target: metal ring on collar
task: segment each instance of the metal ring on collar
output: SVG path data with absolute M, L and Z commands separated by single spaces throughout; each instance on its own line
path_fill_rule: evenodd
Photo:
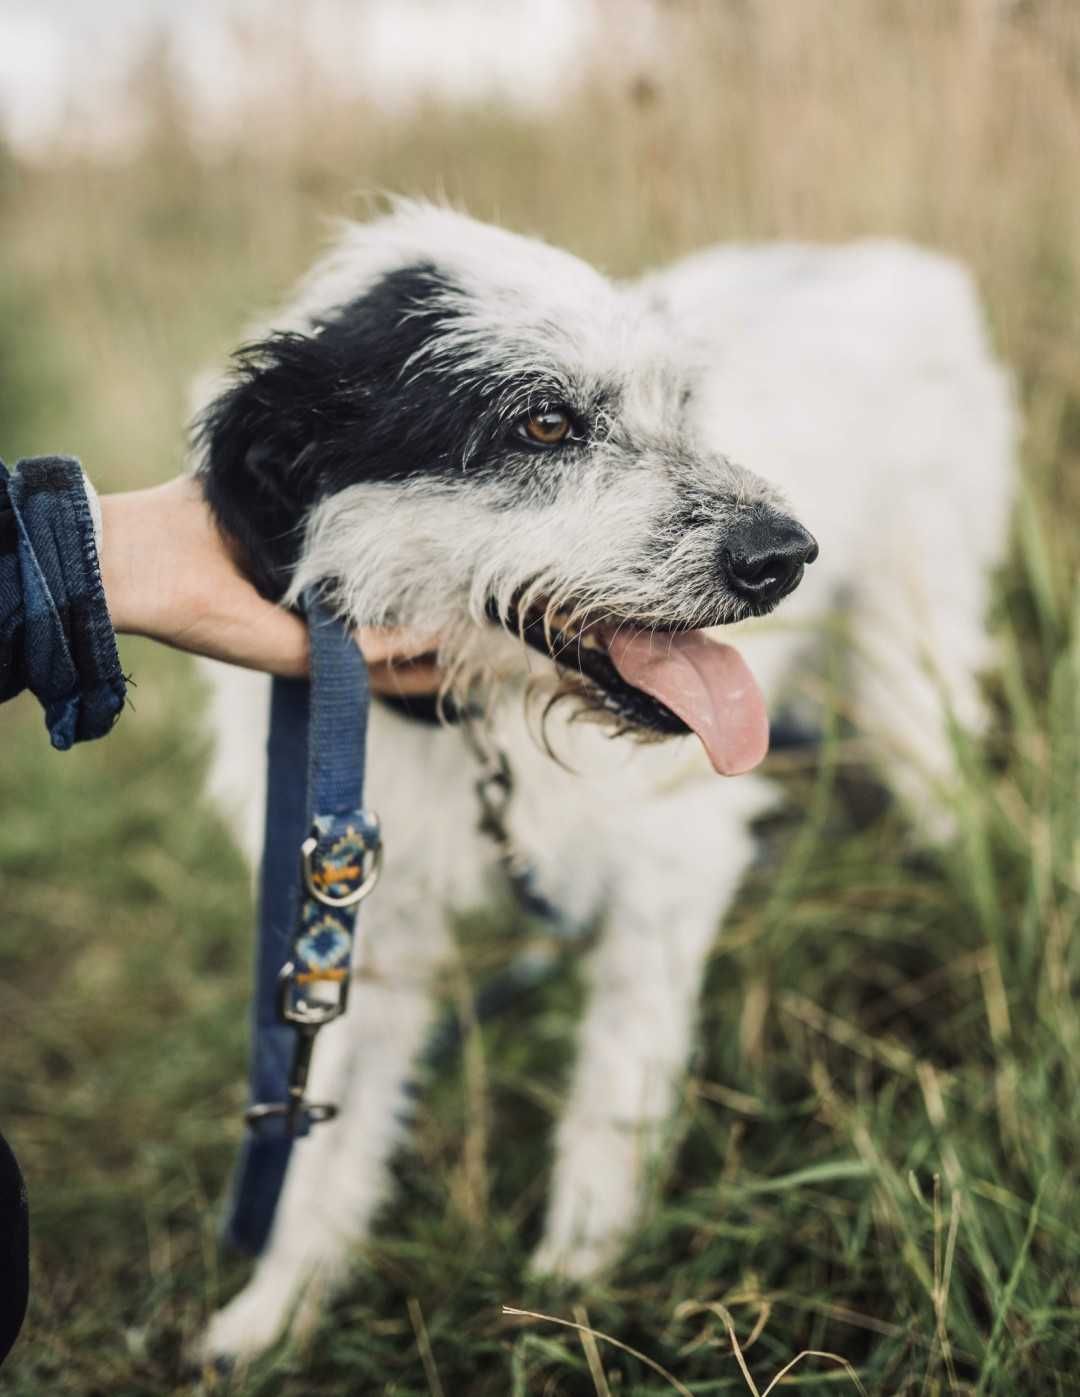
M 342 896 L 335 896 L 318 887 L 314 881 L 315 873 L 312 860 L 318 846 L 318 838 L 310 835 L 301 846 L 301 863 L 303 880 L 308 893 L 321 904 L 334 908 L 347 908 L 357 904 L 369 895 L 376 885 L 381 872 L 383 851 L 381 843 L 367 851 L 370 861 L 364 877 L 356 888 Z

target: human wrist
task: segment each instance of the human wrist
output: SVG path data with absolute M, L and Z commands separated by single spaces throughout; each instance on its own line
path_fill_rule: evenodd
M 231 543 L 221 534 L 195 477 L 182 475 L 157 487 L 103 497 L 103 579 L 116 631 L 149 637 L 187 651 L 288 677 L 302 676 L 308 670 L 307 628 L 295 616 L 261 597 L 238 566 Z
M 153 491 L 143 490 L 98 496 L 101 524 L 99 538 L 99 560 L 104 591 L 114 629 L 125 634 L 156 634 L 158 606 L 154 574 L 155 542 L 160 540 L 153 526 L 153 509 L 147 498 Z

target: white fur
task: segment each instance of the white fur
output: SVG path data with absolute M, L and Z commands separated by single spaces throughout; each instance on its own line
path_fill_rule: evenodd
M 576 917 L 604 912 L 574 1076 L 561 1122 L 539 1268 L 583 1277 L 614 1261 L 633 1226 L 647 1166 L 661 1145 L 691 1037 L 704 962 L 753 852 L 749 823 L 773 798 L 761 775 L 726 781 L 714 775 L 692 736 L 643 747 L 554 711 L 547 733 L 565 766 L 544 755 L 523 701 L 524 677 L 546 663 L 482 619 L 489 594 L 505 609 L 522 577 L 539 577 L 536 592 L 642 613 L 698 603 L 692 587 L 708 539 L 693 539 L 644 583 L 628 565 L 677 487 L 723 488 L 741 498 L 786 501 L 821 543 L 821 557 L 775 618 L 727 627 L 772 701 L 794 682 L 822 621 L 842 604 L 852 633 L 851 707 L 918 822 L 942 823 L 953 766 L 947 715 L 977 727 L 980 711 L 976 674 L 991 656 L 984 626 L 988 572 L 1002 554 L 1012 478 L 1015 421 L 1007 381 L 988 351 L 968 274 L 950 261 L 899 243 L 716 248 L 632 286 L 616 286 L 570 256 L 444 211 L 409 205 L 382 223 L 351 229 L 275 325 L 301 329 L 396 266 L 427 259 L 449 268 L 476 308 L 454 322 L 454 352 L 472 354 L 478 376 L 540 357 L 571 382 L 614 377 L 623 388 L 621 416 L 588 476 L 569 477 L 559 501 L 519 499 L 509 512 L 498 481 L 452 492 L 433 483 L 352 486 L 315 512 L 296 585 L 333 577 L 340 601 L 360 620 L 405 619 L 449 628 L 448 661 L 490 680 L 490 737 L 509 757 L 517 782 L 510 827 L 546 894 Z M 379 707 L 370 736 L 369 802 L 383 822 L 387 854 L 383 882 L 362 913 L 358 975 L 348 1014 L 317 1046 L 311 1097 L 341 1100 L 342 1115 L 298 1144 L 271 1240 L 248 1285 L 211 1323 L 205 1351 L 238 1355 L 260 1350 L 342 1276 L 387 1187 L 387 1159 L 400 1138 L 404 1086 L 431 1021 L 431 983 L 450 952 L 444 913 L 482 901 L 494 850 L 475 830 L 474 761 L 458 729 L 431 730 Z M 267 680 L 211 666 L 218 747 L 211 785 L 253 861 L 258 853 Z M 697 387 L 682 415 L 686 383 Z

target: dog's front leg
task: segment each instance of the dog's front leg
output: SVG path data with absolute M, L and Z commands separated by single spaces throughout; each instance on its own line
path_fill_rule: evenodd
M 295 1337 L 309 1329 L 318 1316 L 321 1298 L 346 1275 L 354 1246 L 366 1236 L 374 1213 L 386 1193 L 388 1159 L 404 1132 L 409 1103 L 407 1093 L 412 1065 L 429 1029 L 433 1011 L 431 978 L 447 947 L 447 935 L 437 899 L 399 897 L 397 906 L 365 909 L 361 927 L 359 960 L 346 1015 L 321 1033 L 315 1052 L 308 1098 L 338 1103 L 338 1118 L 317 1127 L 295 1147 L 269 1242 L 247 1286 L 214 1316 L 202 1341 L 202 1359 L 244 1358 L 267 1348 L 290 1326 Z M 396 886 L 403 891 L 414 885 L 403 881 Z
M 724 915 L 752 855 L 752 840 L 741 800 L 733 811 L 668 802 L 636 839 L 620 840 L 622 856 L 604 934 L 590 965 L 590 999 L 581 1031 L 577 1066 L 564 1115 L 557 1130 L 555 1162 L 545 1232 L 532 1264 L 535 1272 L 584 1279 L 614 1260 L 640 1212 L 649 1168 L 657 1162 L 690 1047 L 704 967 Z

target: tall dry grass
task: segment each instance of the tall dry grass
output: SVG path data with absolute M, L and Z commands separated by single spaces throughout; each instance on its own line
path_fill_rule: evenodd
M 251 112 L 244 144 L 200 158 L 185 135 L 183 111 L 159 59 L 138 74 L 153 113 L 149 146 L 140 158 L 109 167 L 57 159 L 49 169 L 7 173 L 5 265 L 63 330 L 69 354 L 103 355 L 97 392 L 114 395 L 104 411 L 139 440 L 138 419 L 154 416 L 148 450 L 119 448 L 124 478 L 152 474 L 163 436 L 181 417 L 178 383 L 192 362 L 230 343 L 245 311 L 280 292 L 324 241 L 323 217 L 369 211 L 368 196 L 384 190 L 447 198 L 477 214 L 563 242 L 619 274 L 720 238 L 783 237 L 834 239 L 886 231 L 953 250 L 977 267 L 1005 355 L 1020 365 L 1037 356 L 1041 371 L 1026 403 L 1035 426 L 1052 423 L 1077 369 L 1076 337 L 1068 333 L 1080 245 L 1080 121 L 1077 110 L 1080 10 L 1068 0 L 1014 5 L 976 0 L 669 0 L 649 66 L 628 58 L 619 35 L 639 10 L 610 0 L 602 6 L 612 55 L 584 55 L 580 88 L 561 109 L 537 121 L 496 110 L 428 111 L 394 122 L 362 103 L 325 105 L 315 78 L 281 54 L 282 88 Z

